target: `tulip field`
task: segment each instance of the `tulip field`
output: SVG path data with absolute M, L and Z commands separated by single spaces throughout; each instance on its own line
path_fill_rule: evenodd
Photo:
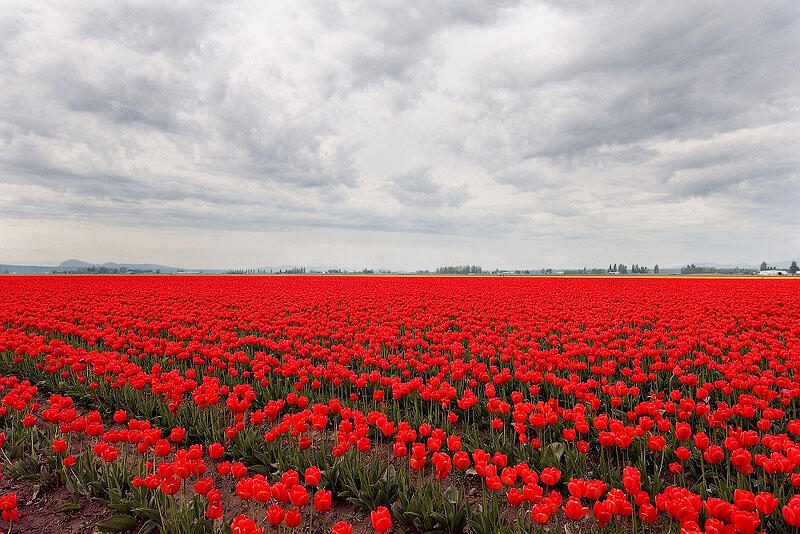
M 644 277 L 136 276 L 0 276 L 0 532 L 70 532 L 71 519 L 92 510 L 91 523 L 73 531 L 192 533 L 573 533 L 709 533 L 800 532 L 800 279 Z

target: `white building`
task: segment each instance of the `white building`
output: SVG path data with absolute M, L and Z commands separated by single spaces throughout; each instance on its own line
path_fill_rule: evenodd
M 776 269 L 770 269 L 766 270 L 763 270 L 759 271 L 759 275 L 762 276 L 778 276 L 789 275 L 788 271 L 784 270 Z

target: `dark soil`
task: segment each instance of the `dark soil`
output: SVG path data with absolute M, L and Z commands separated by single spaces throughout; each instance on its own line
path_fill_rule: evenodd
M 43 533 L 58 532 L 64 534 L 81 534 L 95 532 L 97 523 L 111 516 L 112 512 L 98 500 L 76 497 L 63 487 L 41 488 L 30 481 L 20 480 L 8 483 L 4 480 L 0 486 L 1 493 L 16 492 L 18 499 L 18 507 L 21 516 L 13 525 L 13 533 Z M 1 522 L 6 533 L 9 528 L 9 523 Z

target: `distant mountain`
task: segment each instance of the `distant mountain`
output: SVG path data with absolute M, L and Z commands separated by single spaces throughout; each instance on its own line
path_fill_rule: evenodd
M 21 265 L 0 264 L 0 274 L 42 274 L 75 272 L 80 273 L 104 271 L 109 272 L 154 273 L 174 274 L 183 272 L 188 273 L 216 274 L 228 272 L 223 269 L 184 269 L 165 265 L 155 264 L 117 263 L 116 262 L 92 263 L 74 259 L 68 259 L 55 266 L 43 266 Z
M 0 264 L 0 274 L 44 274 L 78 272 L 76 273 L 96 272 L 102 270 L 106 272 L 117 272 L 124 271 L 136 273 L 159 273 L 168 274 L 187 273 L 220 274 L 231 272 L 245 272 L 274 273 L 285 272 L 303 268 L 304 266 L 287 264 L 276 266 L 266 266 L 254 269 L 202 269 L 182 268 L 159 264 L 119 263 L 115 262 L 93 263 L 73 258 L 63 261 L 56 266 L 43 266 Z M 330 270 L 343 270 L 335 266 L 305 266 L 306 272 L 320 272 L 324 273 Z
M 32 266 L 24 265 L 0 264 L 0 274 L 49 274 L 54 272 L 58 268 L 53 266 Z
M 180 270 L 179 268 L 157 264 L 144 264 L 124 263 L 108 262 L 100 264 L 90 263 L 75 259 L 70 259 L 60 263 L 57 269 L 60 271 L 75 270 L 85 270 L 93 267 L 98 268 L 105 268 L 109 270 L 122 270 L 146 272 L 176 273 Z M 224 272 L 220 270 L 203 270 L 203 272 Z
M 75 259 L 69 259 L 60 263 L 58 267 L 66 269 L 74 269 L 87 268 L 93 265 L 95 265 Z

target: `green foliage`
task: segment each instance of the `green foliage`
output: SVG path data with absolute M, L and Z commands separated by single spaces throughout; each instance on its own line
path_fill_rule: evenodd
M 404 486 L 399 496 L 399 500 L 392 506 L 392 515 L 402 524 L 408 528 L 416 531 L 437 534 L 455 534 L 463 532 L 467 524 L 469 507 L 462 493 L 452 485 L 442 490 L 442 486 L 438 483 L 427 481 L 420 486 Z
M 97 523 L 96 527 L 101 532 L 107 532 L 116 533 L 129 531 L 136 527 L 137 523 L 136 519 L 129 515 L 125 515 L 117 514 Z
M 374 510 L 381 506 L 389 507 L 398 499 L 401 492 L 396 469 L 392 464 L 387 465 L 374 455 L 367 463 L 359 463 L 352 460 L 348 466 L 335 466 L 326 477 L 326 481 L 331 489 L 336 491 L 339 498 L 343 498 L 365 512 Z
M 155 509 L 151 508 L 139 508 L 132 511 L 140 516 L 147 518 L 141 531 L 157 531 L 161 534 L 209 534 L 217 532 L 214 527 L 214 523 L 204 516 L 204 506 L 199 497 L 195 495 L 190 499 L 178 501 L 170 497 L 165 506 L 160 506 Z
M 496 503 L 492 501 L 487 504 L 479 504 L 470 509 L 469 517 L 467 522 L 471 533 L 480 534 L 495 534 L 508 532 L 508 528 L 500 513 L 499 509 Z

